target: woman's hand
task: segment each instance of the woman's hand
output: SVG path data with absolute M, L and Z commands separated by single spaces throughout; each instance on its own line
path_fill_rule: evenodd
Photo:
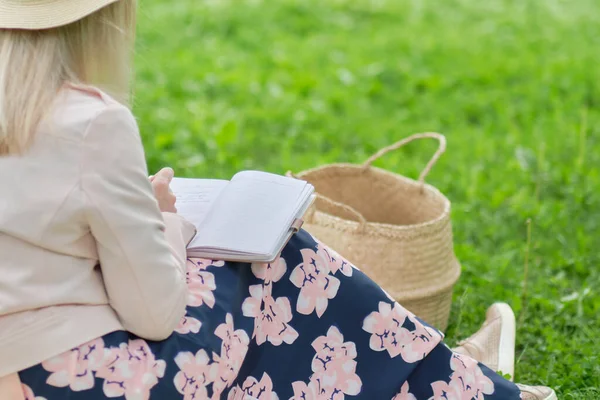
M 176 198 L 169 188 L 170 183 L 174 176 L 174 171 L 170 168 L 163 168 L 155 175 L 149 177 L 150 181 L 152 185 L 156 199 L 160 208 L 161 212 L 167 212 L 176 213 L 177 211 L 175 206 Z

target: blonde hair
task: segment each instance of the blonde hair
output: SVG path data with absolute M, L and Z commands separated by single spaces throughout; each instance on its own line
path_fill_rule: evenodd
M 0 155 L 23 153 L 31 145 L 38 125 L 49 111 L 54 100 L 66 82 L 97 86 L 125 104 L 129 101 L 131 70 L 130 64 L 135 30 L 135 0 L 119 0 L 77 22 L 61 27 L 45 30 L 33 31 L 0 29 Z

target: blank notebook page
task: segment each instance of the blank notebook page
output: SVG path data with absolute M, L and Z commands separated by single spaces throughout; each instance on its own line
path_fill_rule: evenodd
M 177 197 L 176 206 L 178 213 L 197 227 L 201 226 L 203 221 L 218 197 L 223 190 L 230 182 L 225 180 L 203 179 L 174 178 L 171 183 L 171 189 Z M 197 235 L 188 246 L 194 248 Z
M 239 172 L 220 193 L 217 202 L 206 217 L 199 228 L 197 236 L 193 243 L 195 247 L 229 250 L 248 253 L 265 254 L 271 253 L 285 234 L 289 230 L 307 182 L 291 179 L 275 175 L 255 173 L 251 171 Z

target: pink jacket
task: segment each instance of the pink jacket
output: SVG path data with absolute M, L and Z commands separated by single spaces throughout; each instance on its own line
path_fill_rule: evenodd
M 69 86 L 59 96 L 50 114 L 39 127 L 33 147 L 23 156 L 0 157 L 0 377 L 22 370 L 107 333 L 124 329 L 150 340 L 162 340 L 170 335 L 184 316 L 186 303 L 185 246 L 193 234 L 193 226 L 175 214 L 161 213 L 153 196 L 136 121 L 129 110 L 96 89 Z

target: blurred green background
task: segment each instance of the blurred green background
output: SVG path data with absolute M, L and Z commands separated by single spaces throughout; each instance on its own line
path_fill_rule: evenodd
M 600 253 L 600 172 L 600 79 L 600 2 L 596 0 L 222 0 L 144 0 L 141 5 L 135 111 L 139 119 L 151 171 L 170 164 L 179 176 L 228 178 L 238 170 L 251 168 L 283 173 L 288 170 L 298 171 L 329 162 L 360 162 L 380 148 L 418 131 L 439 131 L 448 136 L 448 151 L 427 179 L 452 200 L 456 252 L 465 269 L 456 290 L 448 338 L 450 344 L 478 329 L 487 307 L 494 301 L 506 301 L 514 307 L 518 320 L 516 381 L 554 386 L 562 399 L 600 399 Z M 436 146 L 425 140 L 384 158 L 378 165 L 415 178 Z M 528 218 L 532 221 L 526 301 L 523 300 Z

